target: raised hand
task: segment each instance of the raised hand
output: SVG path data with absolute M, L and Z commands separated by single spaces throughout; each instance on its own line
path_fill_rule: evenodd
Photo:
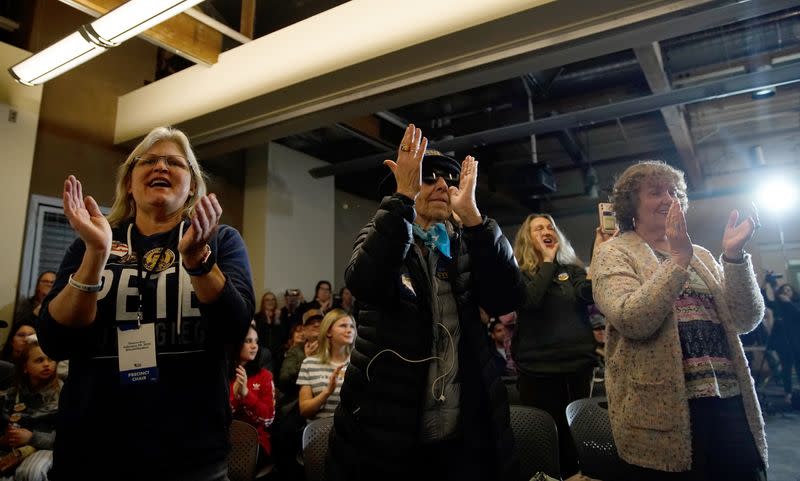
M 678 200 L 673 199 L 671 206 L 667 214 L 666 223 L 666 235 L 672 260 L 685 268 L 688 267 L 693 255 L 693 247 L 687 229 L 685 217 Z
M 477 180 L 478 162 L 471 156 L 467 156 L 462 163 L 459 186 L 458 187 L 452 186 L 448 188 L 451 206 L 455 215 L 466 227 L 474 226 L 480 224 L 482 221 L 481 215 L 477 207 L 475 196 L 475 191 Z
M 222 209 L 214 193 L 199 198 L 194 208 L 194 212 L 191 218 L 191 225 L 184 233 L 183 237 L 179 241 L 178 249 L 183 259 L 183 263 L 190 268 L 195 268 L 201 264 L 205 255 L 206 245 L 217 229 L 219 225 L 219 221 L 222 214 Z
M 421 165 L 428 143 L 427 138 L 423 137 L 420 129 L 415 127 L 413 123 L 408 125 L 398 150 L 397 161 L 387 160 L 383 162 L 392 172 L 395 178 L 397 188 L 396 192 L 415 200 L 421 188 Z
M 307 358 L 316 354 L 319 347 L 319 343 L 316 339 L 314 340 L 308 340 L 304 345 L 304 352 Z
M 742 222 L 737 225 L 739 217 L 739 213 L 736 209 L 730 213 L 729 218 L 724 231 L 722 243 L 723 251 L 726 258 L 734 260 L 742 258 L 745 245 L 750 241 L 756 230 L 760 225 L 757 212 L 755 206 L 753 206 L 753 212 L 752 216 L 745 218 Z
M 247 396 L 249 392 L 247 386 L 247 382 L 248 378 L 244 366 L 239 365 L 236 369 L 236 380 L 234 384 L 234 388 L 236 397 L 241 399 Z
M 539 250 L 542 254 L 543 260 L 545 262 L 553 262 L 555 259 L 558 251 L 559 243 L 557 237 L 554 235 L 548 235 L 552 242 L 546 244 L 544 234 L 541 233 L 536 236 L 535 241 L 537 244 Z
M 328 383 L 326 390 L 329 395 L 332 395 L 335 391 L 337 385 L 337 381 L 343 368 L 345 367 L 345 364 L 340 364 L 342 365 L 337 366 L 331 374 L 329 378 Z
M 110 225 L 92 196 L 83 196 L 81 183 L 75 176 L 71 175 L 64 181 L 63 202 L 64 213 L 73 229 L 77 232 L 86 245 L 87 251 L 99 252 L 107 258 L 111 251 L 112 233 Z

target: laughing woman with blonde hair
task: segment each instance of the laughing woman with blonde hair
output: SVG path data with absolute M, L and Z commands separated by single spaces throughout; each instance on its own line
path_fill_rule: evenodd
M 70 359 L 70 371 L 60 398 L 58 435 L 54 447 L 54 461 L 49 480 L 106 480 L 112 472 L 118 480 L 152 479 L 221 481 L 226 479 L 230 416 L 225 356 L 227 346 L 241 343 L 254 313 L 254 300 L 248 256 L 242 237 L 234 228 L 221 224 L 222 207 L 214 194 L 207 194 L 203 174 L 185 134 L 175 128 L 159 127 L 148 133 L 119 167 L 115 188 L 116 196 L 109 216 L 105 218 L 93 196 L 84 195 L 83 184 L 72 174 L 64 181 L 63 212 L 79 238 L 66 251 L 53 287 L 41 307 L 38 334 L 43 349 L 56 360 Z
M 565 408 L 571 401 L 588 396 L 592 371 L 597 364 L 593 332 L 588 315 L 588 306 L 593 303 L 591 281 L 569 241 L 557 227 L 553 218 L 547 214 L 531 214 L 525 220 L 516 236 L 514 247 L 526 287 L 525 303 L 518 312 L 517 330 L 512 341 L 512 355 L 519 371 L 518 386 L 522 403 L 545 410 L 555 419 L 558 427 L 562 476 L 566 478 L 578 472 L 578 461 L 565 415 Z M 600 238 L 596 244 L 600 244 L 604 239 Z

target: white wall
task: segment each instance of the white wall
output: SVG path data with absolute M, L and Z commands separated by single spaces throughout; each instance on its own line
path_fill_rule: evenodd
M 334 228 L 335 206 L 333 178 L 313 179 L 307 170 L 326 164 L 320 160 L 275 143 L 270 144 L 248 152 L 246 169 L 243 235 L 247 244 L 254 272 L 254 287 L 258 298 L 267 289 L 279 294 L 287 288 L 300 288 L 308 301 L 313 297 L 313 289 L 318 279 L 334 280 Z
M 29 193 L 34 152 L 42 91 L 42 87 L 27 87 L 16 83 L 6 72 L 7 68 L 27 57 L 31 53 L 0 42 L 0 70 L 5 74 L 0 76 L 0 158 L 0 176 L 3 180 L 3 187 L 0 191 L 0 203 L 3 207 L 0 216 L 0 223 L 3 227 L 3 234 L 0 238 L 0 272 L 4 273 L 0 278 L 0 318 L 11 322 L 18 285 L 17 286 Z M 10 113 L 16 112 L 16 122 L 10 121 Z M 3 331 L 2 337 L 8 335 Z
M 364 199 L 336 189 L 335 196 L 336 203 L 335 214 L 335 276 L 331 280 L 337 293 L 344 284 L 344 273 L 352 252 L 353 244 L 359 232 L 373 218 L 378 206 L 378 202 Z

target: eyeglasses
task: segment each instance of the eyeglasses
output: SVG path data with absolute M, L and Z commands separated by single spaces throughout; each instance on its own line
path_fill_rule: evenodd
M 187 161 L 184 157 L 176 155 L 164 155 L 142 154 L 133 158 L 134 166 L 154 167 L 158 162 L 162 161 L 169 167 L 179 168 L 181 169 L 188 170 L 188 165 Z
M 423 172 L 421 178 L 422 182 L 428 185 L 432 185 L 438 182 L 438 178 L 442 178 L 448 186 L 458 186 L 460 182 L 460 175 L 453 172 L 449 172 L 433 170 L 429 172 Z

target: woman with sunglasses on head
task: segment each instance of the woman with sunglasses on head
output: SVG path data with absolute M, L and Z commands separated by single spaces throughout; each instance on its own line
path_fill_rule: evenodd
M 61 396 L 58 434 L 51 480 L 106 480 L 112 472 L 117 479 L 224 480 L 227 474 L 228 428 L 231 418 L 226 371 L 226 347 L 241 343 L 249 327 L 255 305 L 247 251 L 237 230 L 219 223 L 222 209 L 214 194 L 207 194 L 203 174 L 186 136 L 175 128 L 161 127 L 152 130 L 137 146 L 118 170 L 115 199 L 108 219 L 103 215 L 93 197 L 84 195 L 81 183 L 72 175 L 65 181 L 63 195 L 64 213 L 79 237 L 66 253 L 53 288 L 43 304 L 39 337 L 43 350 L 56 359 L 70 359 L 70 373 Z

